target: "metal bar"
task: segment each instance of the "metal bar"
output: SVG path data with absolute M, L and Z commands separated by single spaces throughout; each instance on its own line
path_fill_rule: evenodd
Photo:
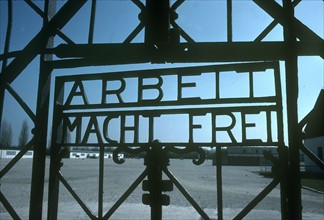
M 88 44 L 92 44 L 93 43 L 94 29 L 95 22 L 96 8 L 96 0 L 92 0 L 91 8 L 90 21 L 89 29 Z
M 227 40 L 228 42 L 232 42 L 233 40 L 232 23 L 232 0 L 227 0 Z
M 54 34 L 55 34 L 56 29 L 61 29 L 78 11 L 86 2 L 86 0 L 81 0 L 77 1 L 69 0 L 56 14 L 42 29 L 27 45 L 22 51 L 6 68 L 1 75 L 1 79 L 0 82 L 2 87 L 3 84 L 10 83 L 16 79 L 19 75 L 34 58 L 43 51 L 45 46 L 47 42 L 47 38 Z
M 249 96 L 250 98 L 254 98 L 254 83 L 253 79 L 254 79 L 253 75 L 253 71 L 250 71 L 249 74 Z
M 190 35 L 185 32 L 174 20 L 171 20 L 170 23 L 174 28 L 178 29 L 180 34 L 186 41 L 190 43 L 194 43 L 196 41 L 192 40 L 194 39 L 190 37 Z
M 38 94 L 37 107 L 36 113 L 35 134 L 34 133 L 35 140 L 33 160 L 32 173 L 31 193 L 30 200 L 30 219 L 40 219 L 42 215 L 43 195 L 44 186 L 45 170 L 46 147 L 47 141 L 47 134 L 49 107 L 49 98 L 50 82 L 50 74 L 48 74 L 49 77 L 44 77 L 46 72 L 43 72 L 44 68 L 40 67 L 40 71 L 44 73 L 44 74 L 40 74 Z
M 273 29 L 278 23 L 278 21 L 274 20 L 258 35 L 254 41 L 255 42 L 261 42 Z
M 263 199 L 279 184 L 279 180 L 273 179 L 270 184 L 259 193 L 244 209 L 233 218 L 234 219 L 238 219 L 236 220 L 242 219 Z
M 280 190 L 281 210 L 281 219 L 288 219 L 287 210 L 288 212 L 287 199 L 287 175 L 288 177 L 287 173 L 289 172 L 288 163 L 289 159 L 288 158 L 288 151 L 287 147 L 283 145 L 279 145 L 278 148 L 278 152 L 279 156 L 277 168 L 278 170 L 280 166 L 279 176 L 280 184 Z
M 132 0 L 132 1 L 138 8 L 142 10 L 142 11 L 146 9 L 145 5 L 139 0 Z
M 48 196 L 48 200 L 47 219 L 51 220 L 52 219 L 57 219 L 58 206 L 59 192 L 59 179 L 57 174 L 60 169 L 60 163 L 59 152 L 61 148 L 62 132 L 61 120 L 62 116 L 62 105 L 64 93 L 64 88 L 63 83 L 60 83 L 60 79 L 56 81 L 54 99 L 53 103 L 55 103 L 53 113 L 53 119 L 50 150 L 50 157 L 51 155 L 50 162 L 49 173 Z
M 216 147 L 216 163 L 217 175 L 217 210 L 218 220 L 222 220 L 223 218 L 223 202 L 222 185 L 222 156 L 221 147 Z
M 299 131 L 298 120 L 298 56 L 296 50 L 296 35 L 302 40 L 305 37 L 311 37 L 307 32 L 302 34 L 297 35 L 295 28 L 301 28 L 296 24 L 296 20 L 294 16 L 294 9 L 291 3 L 291 0 L 283 0 L 284 16 L 285 22 L 283 23 L 284 29 L 284 39 L 287 45 L 287 56 L 285 61 L 286 81 L 286 89 L 288 132 L 289 155 L 288 192 L 288 219 L 302 219 L 301 189 L 300 174 L 300 163 L 299 150 L 302 144 L 301 135 Z
M 278 126 L 277 127 L 277 131 L 279 146 L 284 146 L 284 135 L 283 126 L 284 128 L 283 121 L 283 110 L 282 99 L 282 95 L 280 75 L 280 70 L 279 63 L 277 63 L 277 64 L 274 68 L 274 75 L 275 85 L 280 85 L 275 87 L 275 93 L 277 98 L 278 96 L 277 103 L 277 111 L 278 113 L 277 118 L 277 122 Z
M 69 37 L 59 30 L 56 30 L 56 34 L 67 43 L 70 44 L 75 44 Z
M 20 50 L 16 51 L 11 51 L 6 53 L 0 54 L 0 61 L 11 58 L 13 58 L 19 55 L 22 51 Z
M 173 11 L 177 9 L 185 0 L 177 0 L 171 7 L 170 9 Z
M 71 194 L 73 197 L 78 203 L 81 207 L 86 213 L 89 217 L 91 219 L 97 219 L 95 215 L 92 212 L 82 200 L 69 184 L 65 179 L 60 171 L 59 170 L 58 175 L 57 173 L 59 179 L 66 188 Z
M 306 155 L 307 156 L 322 169 L 324 169 L 324 162 L 321 160 L 311 151 L 303 144 L 301 144 L 301 149 Z M 314 113 L 314 109 L 313 109 L 298 123 L 299 131 L 302 131 L 303 128 L 309 119 Z
M 144 179 L 148 174 L 148 170 L 146 168 L 140 175 L 132 184 L 126 191 L 117 201 L 106 214 L 102 219 L 109 219 L 111 216 L 128 197 L 136 188 Z
M 301 145 L 301 149 L 306 155 L 307 156 L 319 167 L 323 170 L 324 170 L 324 162 L 320 159 L 311 151 L 303 144 Z
M 0 178 L 1 178 L 16 164 L 28 150 L 30 150 L 34 143 L 34 138 L 32 138 L 26 145 L 22 147 L 17 155 L 12 159 L 10 161 L 0 172 Z
M 277 20 L 273 20 L 257 37 L 254 41 L 255 42 L 259 42 L 266 37 L 266 34 L 267 36 L 279 22 Z M 300 0 L 295 0 L 293 3 L 294 7 L 295 7 L 302 1 Z
M 27 114 L 31 119 L 35 124 L 36 118 L 36 117 L 32 110 L 29 107 L 13 88 L 7 83 L 6 88 L 8 91 L 15 99 Z
M 206 220 L 210 219 L 209 217 L 204 211 L 195 201 L 192 197 L 181 184 L 171 172 L 170 172 L 166 167 L 163 171 L 175 185 L 184 196 L 187 200 L 195 209 L 201 216 L 202 218 Z
M 103 196 L 104 190 L 103 192 L 104 180 L 104 146 L 100 146 L 99 161 L 99 179 L 98 196 L 98 218 L 101 219 L 102 219 L 103 215 Z
M 45 13 L 34 3 L 30 0 L 24 0 L 36 13 L 42 17 L 42 18 L 47 19 Z
M 161 56 L 161 60 L 168 62 L 214 62 L 229 61 L 233 62 L 238 61 L 282 60 L 287 57 L 287 50 L 285 42 L 233 42 L 235 43 L 220 42 L 216 43 L 181 43 L 175 48 L 166 49 Z M 52 53 L 61 58 L 73 58 L 73 59 L 53 61 L 51 64 L 53 68 L 59 68 L 78 67 L 92 65 L 107 65 L 133 63 L 142 63 L 151 62 L 153 52 L 144 43 L 133 43 L 131 44 L 97 44 L 89 45 L 85 44 L 69 45 L 62 44 L 57 47 L 47 51 L 47 53 Z M 316 55 L 324 58 L 324 52 L 322 49 L 322 42 L 296 42 L 296 53 L 301 56 Z
M 131 42 L 140 32 L 145 26 L 143 22 L 141 21 L 138 25 L 126 39 L 125 39 L 123 43 L 131 43 Z
M 25 0 L 26 3 L 38 14 L 44 19 L 48 19 L 43 11 L 36 5 L 30 0 Z M 71 44 L 75 44 L 69 37 L 64 34 L 61 30 L 57 29 L 56 28 L 55 33 L 67 43 Z
M 273 0 L 268 0 L 266 1 L 262 0 L 252 0 L 260 7 L 283 26 L 285 26 L 286 20 L 286 14 L 284 8 L 279 5 L 278 3 Z M 294 25 L 296 29 L 296 37 L 297 37 L 302 41 L 309 41 L 322 42 L 322 49 L 323 47 L 323 39 L 320 37 L 310 29 L 297 19 L 296 17 L 292 16 L 291 19 L 292 25 Z
M 12 28 L 12 0 L 9 0 L 7 1 L 8 5 L 8 17 L 6 35 L 4 49 L 4 54 L 8 54 L 10 43 Z M 0 86 L 0 133 L 1 131 L 2 125 L 1 127 L 2 122 L 3 108 L 4 104 L 5 88 L 4 86 Z M 3 76 L 5 68 L 7 67 L 7 59 L 9 59 L 5 57 L 2 62 L 2 68 L 0 76 L 1 77 Z
M 16 220 L 20 220 L 21 219 L 18 215 L 16 211 L 14 209 L 9 202 L 2 193 L 0 190 L 0 201 L 4 207 L 8 212 L 12 218 Z
M 43 199 L 44 190 L 45 172 L 45 166 L 47 138 L 48 119 L 49 113 L 50 85 L 51 78 L 51 74 L 52 70 L 46 66 L 45 60 L 51 60 L 53 55 L 48 55 L 40 54 L 40 65 L 38 87 L 37 97 L 36 116 L 34 132 L 35 141 L 34 145 L 34 149 L 32 171 L 32 176 L 30 197 L 29 218 L 32 219 L 42 219 Z M 48 25 L 48 20 L 54 16 L 56 8 L 56 1 L 52 1 L 46 0 L 44 6 L 44 11 L 46 16 L 43 19 L 43 26 Z M 44 36 L 44 37 L 39 39 L 44 42 L 44 44 L 40 44 L 38 50 L 43 51 L 47 47 L 53 47 L 54 43 L 53 38 L 48 37 Z M 13 73 L 7 72 L 8 73 L 12 74 Z
M 7 4 L 8 12 L 8 18 L 7 25 L 6 36 L 5 40 L 4 51 L 3 53 L 5 54 L 9 52 L 10 42 L 11 38 L 12 26 L 12 13 L 13 15 L 12 8 L 12 0 L 9 0 L 7 1 L 8 5 Z M 1 72 L 3 73 L 5 68 L 7 67 L 7 59 L 4 59 L 2 65 L 2 70 Z

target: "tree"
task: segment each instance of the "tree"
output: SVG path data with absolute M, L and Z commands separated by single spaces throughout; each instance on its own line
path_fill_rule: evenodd
M 10 124 L 5 120 L 3 120 L 1 126 L 0 143 L 0 148 L 6 148 L 11 147 L 12 141 L 12 129 Z
M 27 120 L 24 120 L 22 126 L 19 138 L 19 148 L 21 148 L 25 146 L 28 140 L 28 135 L 29 129 L 28 125 Z

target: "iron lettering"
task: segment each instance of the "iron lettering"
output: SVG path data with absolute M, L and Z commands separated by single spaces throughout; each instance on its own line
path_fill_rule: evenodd
M 57 87 L 68 92 L 63 99 L 62 125 L 63 137 L 70 134 L 69 142 L 65 137 L 60 141 L 64 144 L 74 146 L 84 146 L 93 145 L 116 146 L 122 145 L 139 146 L 150 143 L 157 138 L 164 144 L 179 146 L 193 145 L 206 146 L 275 145 L 283 140 L 279 129 L 281 122 L 281 103 L 278 97 L 278 70 L 277 63 L 257 63 L 255 64 L 240 64 L 155 70 L 134 71 L 122 73 L 108 73 L 88 75 L 79 75 L 72 77 L 58 77 Z M 255 86 L 257 82 L 255 74 L 272 74 L 276 85 L 275 90 L 269 94 L 258 96 Z M 235 96 L 232 90 L 222 85 L 230 74 L 240 74 L 238 85 L 246 89 Z

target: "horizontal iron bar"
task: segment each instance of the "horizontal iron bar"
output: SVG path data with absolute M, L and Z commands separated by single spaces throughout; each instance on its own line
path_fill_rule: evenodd
M 228 113 L 236 112 L 240 113 L 244 113 L 255 114 L 265 111 L 277 111 L 278 106 L 274 104 L 270 105 L 264 105 L 256 106 L 257 105 L 244 106 L 217 107 L 200 105 L 189 108 L 181 108 L 159 109 L 142 109 L 122 110 L 120 109 L 106 110 L 91 112 L 87 111 L 83 112 L 76 111 L 76 112 L 67 111 L 62 113 L 64 117 L 86 117 L 97 116 L 95 117 L 103 116 L 103 117 L 108 115 L 111 117 L 125 116 L 132 115 L 147 117 L 151 116 L 154 117 L 159 117 L 162 115 L 176 115 L 181 114 L 205 115 L 211 113 L 218 115 L 228 115 Z
M 191 143 L 187 142 L 162 142 L 163 146 L 170 147 L 237 147 L 256 146 L 260 147 L 267 146 L 272 146 L 270 147 L 283 145 L 282 141 L 262 142 L 263 141 L 253 140 L 248 140 L 244 143 L 240 142 L 235 143 L 231 142 L 218 142 L 214 143 L 208 142 L 195 142 Z M 116 143 L 112 142 L 114 143 L 99 143 L 101 144 L 95 143 L 60 143 L 60 146 L 65 148 L 72 147 L 98 147 L 98 148 L 102 146 L 105 147 L 121 147 L 125 146 L 130 147 L 150 147 L 152 143 L 145 142 L 147 143 Z
M 55 48 L 47 50 L 47 53 L 52 53 L 61 58 L 74 58 L 67 61 L 62 60 L 50 61 L 54 68 L 64 68 L 73 66 L 102 65 L 122 64 L 131 63 L 164 62 L 178 63 L 201 62 L 225 62 L 271 60 L 284 60 L 289 53 L 288 48 L 284 42 L 235 42 L 231 43 L 225 42 L 219 42 L 211 43 L 206 42 L 202 43 L 180 43 L 179 45 L 173 46 L 167 44 L 163 45 L 158 45 L 158 48 L 153 48 L 148 46 L 143 43 L 121 44 L 78 44 L 72 45 L 62 44 Z M 298 55 L 303 56 L 307 56 L 316 55 L 324 58 L 323 44 L 323 40 L 319 41 L 302 41 L 296 43 L 297 51 Z M 71 66 L 69 66 L 69 62 L 72 62 Z
M 136 108 L 143 107 L 158 107 L 166 109 L 167 106 L 170 109 L 178 109 L 182 106 L 194 106 L 197 108 L 191 108 L 194 109 L 200 108 L 204 105 L 209 105 L 232 104 L 248 104 L 252 103 L 257 104 L 272 104 L 279 100 L 275 98 L 277 97 L 270 96 L 268 97 L 242 98 L 228 98 L 210 99 L 188 98 L 183 98 L 183 100 L 177 101 L 170 100 L 162 101 L 157 101 L 145 100 L 141 102 L 116 103 L 98 104 L 90 104 L 84 105 L 80 104 L 64 105 L 62 110 L 94 110 L 105 109 L 109 108 L 112 110 L 117 110 L 117 108 Z M 208 106 L 203 106 L 206 107 Z
M 13 58 L 17 56 L 22 53 L 22 50 L 16 50 L 18 51 L 13 51 L 1 54 L 0 55 L 0 61 L 7 59 Z

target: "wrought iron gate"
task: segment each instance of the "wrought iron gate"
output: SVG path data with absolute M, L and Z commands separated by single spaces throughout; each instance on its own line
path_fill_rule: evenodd
M 170 203 L 168 196 L 162 193 L 177 187 L 204 220 L 210 218 L 168 169 L 169 160 L 168 151 L 180 154 L 195 152 L 199 155 L 199 159 L 192 161 L 196 164 L 204 163 L 205 156 L 201 146 L 217 147 L 217 181 L 218 219 L 223 219 L 221 164 L 221 146 L 278 146 L 279 159 L 266 152 L 265 157 L 273 163 L 274 180 L 234 218 L 241 219 L 250 211 L 279 184 L 281 188 L 281 211 L 282 219 L 302 219 L 301 203 L 299 157 L 299 149 L 305 151 L 320 167 L 324 167 L 323 163 L 302 145 L 301 132 L 304 121 L 298 123 L 297 108 L 297 93 L 298 85 L 297 74 L 298 56 L 313 55 L 323 57 L 323 40 L 294 17 L 294 8 L 300 1 L 283 0 L 282 7 L 275 1 L 252 0 L 253 2 L 270 15 L 275 20 L 252 42 L 234 42 L 232 27 L 232 0 L 226 0 L 227 42 L 198 43 L 177 24 L 178 15 L 177 10 L 185 1 L 177 0 L 172 4 L 167 0 L 132 1 L 139 9 L 139 24 L 122 43 L 114 43 L 100 44 L 94 43 L 95 18 L 97 0 L 92 0 L 90 6 L 90 21 L 87 44 L 76 44 L 61 30 L 78 12 L 87 2 L 83 0 L 77 1 L 68 0 L 55 14 L 55 1 L 45 1 L 43 11 L 32 1 L 25 1 L 43 20 L 42 28 L 22 51 L 9 51 L 12 20 L 12 0 L 7 0 L 8 25 L 4 50 L 1 56 L 2 65 L 1 78 L 1 119 L 4 103 L 5 92 L 10 93 L 35 124 L 33 131 L 33 138 L 21 149 L 19 154 L 1 170 L 0 177 L 4 176 L 28 150 L 33 148 L 34 152 L 29 215 L 31 219 L 42 219 L 47 134 L 50 108 L 50 83 L 53 70 L 81 67 L 151 62 L 157 63 L 242 62 L 255 62 L 249 63 L 218 65 L 170 69 L 75 75 L 56 77 L 53 117 L 53 124 L 49 186 L 48 219 L 57 219 L 59 182 L 61 182 L 91 219 L 108 219 L 141 182 L 147 194 L 143 194 L 142 202 L 151 206 L 151 219 L 162 219 L 162 206 Z M 69 184 L 60 171 L 62 157 L 66 149 L 72 146 L 95 146 L 99 148 L 99 168 L 98 217 L 90 210 Z M 109 211 L 103 211 L 103 182 L 104 150 L 109 147 L 116 147 L 113 160 L 117 163 L 124 163 L 118 156 L 119 152 L 128 152 L 134 154 L 146 152 L 145 169 Z M 34 113 L 14 89 L 11 84 L 39 54 L 40 64 L 37 97 L 37 107 Z M 163 115 L 177 115 L 187 115 L 188 141 L 157 141 L 154 133 L 155 119 Z M 235 97 L 225 98 L 220 95 L 219 80 L 220 73 L 225 71 L 245 72 L 248 76 L 248 95 L 242 98 Z M 214 73 L 215 83 L 214 95 L 211 99 L 197 96 L 186 97 L 183 93 L 185 89 L 197 87 L 195 83 L 182 81 L 185 76 L 198 76 L 206 72 Z M 254 74 L 268 70 L 272 70 L 274 82 L 274 95 L 262 97 L 254 96 Z M 246 135 L 246 129 L 255 125 L 245 121 L 245 115 L 264 112 L 265 120 L 266 139 L 249 139 Z M 286 73 L 287 125 L 289 147 L 285 146 L 284 140 L 281 85 L 278 61 L 284 61 Z M 194 121 L 195 116 L 207 116 L 212 126 L 210 141 L 196 141 L 194 133 L 203 127 Z M 101 84 L 101 100 L 97 103 L 88 102 L 83 82 L 97 79 Z M 171 99 L 164 99 L 163 76 L 173 76 L 177 81 L 177 94 Z M 137 91 L 133 100 L 123 100 L 121 94 L 127 86 L 126 78 L 137 78 Z M 120 119 L 120 135 L 118 140 L 107 133 L 100 134 L 99 124 L 108 129 L 110 120 Z M 279 22 L 283 27 L 284 41 L 268 42 L 261 41 Z M 17 212 L 3 192 L 0 192 L 0 200 L 13 219 L 19 219 Z M 236 114 L 240 115 L 242 139 L 238 141 L 231 131 L 237 122 Z M 140 118 L 147 118 L 147 137 L 141 139 L 139 128 Z M 217 126 L 215 118 L 219 115 L 227 117 L 232 121 L 228 126 Z M 144 43 L 131 43 L 144 28 Z M 228 136 L 230 141 L 222 142 L 217 139 L 217 132 L 223 132 Z M 55 47 L 53 36 L 58 36 L 66 42 Z M 107 83 L 117 80 L 119 87 L 107 90 Z M 67 141 L 66 134 L 75 131 L 74 141 Z M 125 137 L 125 132 L 134 132 L 131 141 Z M 126 125 L 126 117 L 132 117 L 133 125 Z M 82 121 L 85 117 L 89 122 L 82 130 Z M 158 95 L 148 97 L 144 95 L 153 91 Z M 95 135 L 96 141 L 90 142 L 89 135 Z M 116 101 L 110 102 L 106 96 L 113 96 Z M 71 101 L 76 97 L 80 99 L 79 104 Z M 73 85 L 68 89 L 64 84 L 68 82 Z M 161 179 L 164 172 L 169 180 Z M 276 128 L 271 127 L 274 122 Z M 272 60 L 268 62 L 259 61 Z

